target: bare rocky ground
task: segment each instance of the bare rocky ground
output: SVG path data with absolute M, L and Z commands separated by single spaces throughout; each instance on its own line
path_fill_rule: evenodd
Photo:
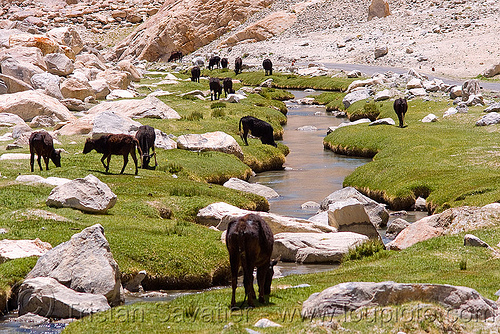
M 268 57 L 278 64 L 286 65 L 294 60 L 298 63 L 356 63 L 368 65 L 413 68 L 436 75 L 463 79 L 477 76 L 490 67 L 500 62 L 500 50 L 496 39 L 500 30 L 500 24 L 497 19 L 500 14 L 500 2 L 493 0 L 389 0 L 391 15 L 367 21 L 369 0 L 311 0 L 307 1 L 293 0 L 276 0 L 270 7 L 254 15 L 244 24 L 192 54 L 205 54 L 215 51 L 231 59 L 245 54 L 245 64 L 259 64 L 264 57 Z M 3 1 L 0 16 L 2 27 L 16 27 L 43 32 L 54 27 L 70 25 L 76 27 L 89 45 L 96 44 L 104 48 L 113 46 L 131 32 L 136 25 L 156 13 L 164 2 L 157 0 L 103 0 L 41 0 L 13 1 Z M 230 35 L 244 28 L 271 13 L 278 11 L 296 13 L 297 19 L 293 25 L 280 34 L 265 41 L 252 43 L 244 42 L 234 46 L 221 48 L 220 43 Z M 375 47 L 388 47 L 388 55 L 375 59 L 374 54 Z
M 500 49 L 496 40 L 500 28 L 500 24 L 497 19 L 500 14 L 500 2 L 492 0 L 484 1 L 471 1 L 415 0 L 411 1 L 393 0 L 388 2 L 392 15 L 367 21 L 369 1 L 318 1 L 312 0 L 305 10 L 301 11 L 295 24 L 281 34 L 266 41 L 242 44 L 220 50 L 222 55 L 232 57 L 246 54 L 245 63 L 259 63 L 263 57 L 268 57 L 277 62 L 288 63 L 292 61 L 311 63 L 356 63 L 368 65 L 419 69 L 421 71 L 454 78 L 468 78 L 477 76 L 486 69 L 500 62 Z M 275 3 L 270 10 L 292 9 L 299 1 L 283 0 Z M 374 48 L 388 46 L 388 55 L 375 59 Z M 201 51 L 216 50 L 220 41 L 215 41 Z M 250 22 L 259 17 L 257 14 Z

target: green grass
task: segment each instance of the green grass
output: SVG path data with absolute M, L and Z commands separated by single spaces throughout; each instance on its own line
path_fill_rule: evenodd
M 48 208 L 45 203 L 52 186 L 20 184 L 13 181 L 20 174 L 29 174 L 29 160 L 0 161 L 1 176 L 0 185 L 0 228 L 8 228 L 8 233 L 0 235 L 0 239 L 30 239 L 39 238 L 55 246 L 70 239 L 72 235 L 91 225 L 98 223 L 103 225 L 113 254 L 125 278 L 144 269 L 149 273 L 144 285 L 149 289 L 202 288 L 227 282 L 229 265 L 225 245 L 220 242 L 221 233 L 196 224 L 196 215 L 200 209 L 212 203 L 223 201 L 244 209 L 268 211 L 270 206 L 266 199 L 260 196 L 227 188 L 220 185 L 232 177 L 248 180 L 252 172 L 251 167 L 258 171 L 281 168 L 289 149 L 281 143 L 278 148 L 262 144 L 256 139 L 249 139 L 250 146 L 244 146 L 239 136 L 238 122 L 241 117 L 250 115 L 266 120 L 274 126 L 276 140 L 282 137 L 286 116 L 276 108 L 276 103 L 284 105 L 281 101 L 272 100 L 272 96 L 285 96 L 289 93 L 275 89 L 269 97 L 253 94 L 239 104 L 215 102 L 183 98 L 177 95 L 196 89 L 208 90 L 208 82 L 196 83 L 183 81 L 173 86 L 160 86 L 165 89 L 174 91 L 173 95 L 161 97 L 163 101 L 173 108 L 183 117 L 179 120 L 141 119 L 141 123 L 150 125 L 167 133 L 179 136 L 183 134 L 223 131 L 233 136 L 242 147 L 245 161 L 241 161 L 236 156 L 217 152 L 192 152 L 178 149 L 170 150 L 156 149 L 158 164 L 156 170 L 139 170 L 139 175 L 134 177 L 134 166 L 131 158 L 123 176 L 119 175 L 123 162 L 121 157 L 115 156 L 111 159 L 110 172 L 106 174 L 100 162 L 101 155 L 95 152 L 81 154 L 86 136 L 58 137 L 67 153 L 62 154 L 62 168 L 55 168 L 51 162 L 49 171 L 39 172 L 37 165 L 34 173 L 44 177 L 53 176 L 73 179 L 93 174 L 108 185 L 118 197 L 117 204 L 104 215 L 85 214 L 77 210 Z M 0 296 L 9 296 L 11 285 L 20 280 L 35 262 L 31 260 L 27 262 L 12 262 L 3 265 L 0 280 Z M 48 210 L 67 219 L 63 222 L 23 216 L 23 212 L 31 208 Z M 162 75 L 144 79 L 141 83 L 150 84 L 162 80 Z M 14 151 L 18 153 L 29 153 L 28 147 Z M 140 86 L 139 92 L 148 93 L 149 89 Z M 19 270 L 7 270 L 8 266 L 17 267 L 19 263 Z M 2 147 L 0 154 L 7 153 Z
M 363 124 L 338 129 L 327 136 L 324 141 L 325 146 L 338 153 L 369 156 L 374 156 L 373 161 L 358 168 L 344 180 L 344 186 L 354 186 L 371 197 L 389 204 L 392 209 L 407 209 L 417 196 L 425 196 L 435 210 L 441 211 L 447 208 L 468 205 L 482 206 L 500 200 L 500 173 L 498 167 L 498 156 L 500 152 L 498 141 L 499 126 L 477 127 L 474 123 L 484 114 L 481 107 L 471 107 L 468 114 L 458 114 L 443 119 L 442 114 L 451 106 L 450 100 L 428 101 L 416 99 L 410 101 L 405 120 L 407 127 L 401 128 L 394 126 L 370 126 Z M 390 117 L 397 119 L 392 107 L 392 101 L 376 102 L 380 112 L 379 118 Z M 419 121 L 430 112 L 439 116 L 439 121 L 434 123 L 423 123 Z
M 261 331 L 269 333 L 329 332 L 322 327 L 328 325 L 309 320 L 303 321 L 300 316 L 301 305 L 312 293 L 321 291 L 338 283 L 356 281 L 378 282 L 385 281 L 446 284 L 472 287 L 487 298 L 496 299 L 495 293 L 498 289 L 497 278 L 500 273 L 500 259 L 494 257 L 489 249 L 463 246 L 463 235 L 434 238 L 420 243 L 400 252 L 382 250 L 360 260 L 351 260 L 344 263 L 336 270 L 320 273 L 304 275 L 295 275 L 273 280 L 273 288 L 268 305 L 257 304 L 256 308 L 231 312 L 229 308 L 231 293 L 229 288 L 181 297 L 169 303 L 141 303 L 117 308 L 71 324 L 66 329 L 66 333 L 83 333 L 95 331 L 106 332 L 133 332 L 142 331 L 158 333 L 166 331 L 177 333 L 219 333 L 227 323 L 234 323 L 228 333 L 244 333 L 246 328 L 257 329 L 252 326 L 256 321 L 264 317 L 281 324 L 281 328 L 269 328 Z M 428 332 L 441 334 L 446 326 L 455 326 L 455 330 L 471 333 L 481 327 L 483 323 L 457 321 L 446 317 L 446 310 L 439 306 L 415 302 L 396 307 L 386 307 L 384 312 L 395 312 L 402 309 L 408 310 L 424 307 L 439 315 L 436 319 L 428 318 L 416 318 L 412 321 L 404 321 L 395 318 L 384 321 L 374 321 L 373 317 L 366 316 L 360 320 L 358 312 L 332 318 L 333 325 L 337 324 L 349 330 L 365 333 L 388 333 L 406 329 L 408 333 Z M 491 244 L 496 243 L 500 230 L 497 226 L 486 230 L 475 231 L 475 235 Z M 236 298 L 238 304 L 243 300 L 243 287 L 238 287 Z M 468 260 L 466 270 L 460 270 L 460 263 L 464 257 Z M 307 282 L 310 287 L 300 288 L 289 288 Z
M 314 97 L 316 102 L 317 102 L 321 105 L 325 105 L 326 109 L 327 112 L 338 111 L 346 110 L 342 101 L 346 94 L 341 92 L 324 92 L 318 95 L 311 96 L 309 97 Z

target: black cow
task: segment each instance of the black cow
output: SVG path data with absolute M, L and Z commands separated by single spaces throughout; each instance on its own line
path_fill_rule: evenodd
M 236 75 L 242 72 L 242 59 L 239 57 L 238 56 L 235 60 L 235 68 L 234 70 Z
M 405 98 L 399 98 L 394 101 L 394 105 L 393 106 L 399 120 L 399 127 L 402 128 L 404 127 L 404 118 L 408 108 L 407 102 Z
M 262 64 L 265 71 L 265 75 L 272 75 L 272 63 L 270 59 L 265 59 Z
M 235 92 L 233 89 L 233 83 L 231 78 L 229 77 L 227 77 L 223 79 L 223 87 L 225 95 L 227 98 L 227 94 L 234 94 Z
M 41 163 L 41 158 L 43 157 L 46 166 L 46 170 L 49 170 L 48 163 L 49 165 L 49 159 L 52 160 L 56 167 L 61 167 L 61 159 L 60 150 L 54 149 L 53 144 L 53 139 L 51 135 L 47 132 L 42 130 L 42 131 L 33 132 L 30 136 L 29 140 L 30 154 L 30 162 L 31 172 L 35 171 L 34 170 L 34 157 L 37 153 L 37 161 L 41 171 L 43 170 Z
M 168 60 L 168 62 L 170 62 L 180 60 L 182 59 L 183 55 L 181 51 L 175 51 L 173 52 L 172 52 Z
M 259 137 L 262 143 L 270 145 L 277 147 L 277 145 L 274 140 L 273 131 L 272 126 L 268 123 L 264 121 L 254 117 L 250 116 L 245 116 L 240 119 L 239 125 L 239 129 L 241 137 L 244 142 L 248 146 L 247 138 L 249 130 L 254 137 Z M 241 129 L 243 125 L 243 132 L 241 135 Z
M 271 261 L 274 239 L 272 231 L 266 222 L 259 216 L 255 214 L 248 214 L 240 218 L 234 218 L 229 222 L 227 230 L 226 243 L 229 255 L 231 270 L 231 280 L 232 290 L 231 307 L 234 307 L 236 303 L 235 294 L 237 286 L 237 279 L 240 265 L 243 269 L 244 278 L 243 281 L 245 292 L 245 299 L 248 295 L 248 305 L 254 308 L 255 291 L 253 286 L 254 274 L 253 276 L 254 268 L 257 267 L 257 279 L 259 290 L 259 295 L 258 299 L 260 303 L 265 303 L 265 296 L 270 294 L 273 272 L 273 267 L 277 261 Z
M 141 168 L 145 169 L 149 169 L 149 163 L 152 156 L 154 156 L 155 160 L 155 164 L 153 170 L 158 165 L 156 157 L 155 149 L 155 145 L 154 145 L 156 137 L 154 128 L 148 125 L 143 125 L 139 127 L 139 128 L 135 136 L 139 143 L 142 153 L 142 163 Z M 149 151 L 152 148 L 152 153 L 150 156 Z
M 220 62 L 221 66 L 223 69 L 228 67 L 228 59 L 226 58 L 222 58 Z
M 191 81 L 195 82 L 199 82 L 200 75 L 201 73 L 200 68 L 199 66 L 195 66 L 191 68 Z
M 219 78 L 210 78 L 209 80 L 209 84 L 211 96 L 211 100 L 217 100 L 219 99 L 222 92 L 222 86 L 220 82 Z
M 217 66 L 217 68 L 220 68 L 220 57 L 218 56 L 214 56 L 210 58 L 209 61 L 208 69 L 211 70 L 215 67 L 213 66 Z

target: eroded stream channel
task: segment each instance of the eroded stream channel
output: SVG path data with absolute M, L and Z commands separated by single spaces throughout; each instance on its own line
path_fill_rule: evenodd
M 328 127 L 338 125 L 346 120 L 337 118 L 326 112 L 323 106 L 300 105 L 289 100 L 288 105 L 288 123 L 284 128 L 284 134 L 283 143 L 290 148 L 290 153 L 287 157 L 284 170 L 261 173 L 251 178 L 250 182 L 256 182 L 271 187 L 279 193 L 281 197 L 270 200 L 271 212 L 285 216 L 304 218 L 308 218 L 316 214 L 315 210 L 301 210 L 301 205 L 308 201 L 320 202 L 331 193 L 342 188 L 344 178 L 351 173 L 358 167 L 370 161 L 370 159 L 343 156 L 323 149 L 323 139 L 326 135 Z M 13 312 L 7 316 L 0 319 L 0 334 L 25 333 L 60 333 L 65 326 L 61 324 L 49 324 L 37 326 L 16 322 L 6 322 L 15 317 L 17 313 Z M 178 291 L 150 292 L 126 296 L 126 303 L 168 301 L 185 294 L 200 293 L 204 291 Z M 277 267 L 283 276 L 294 274 L 303 274 L 324 271 L 334 269 L 337 265 L 319 265 L 287 263 L 279 263 Z M 411 222 L 423 217 L 423 213 L 410 213 L 404 218 Z M 316 93 L 307 93 L 303 91 L 291 91 L 295 96 L 296 100 Z M 296 130 L 305 126 L 316 127 L 314 131 Z

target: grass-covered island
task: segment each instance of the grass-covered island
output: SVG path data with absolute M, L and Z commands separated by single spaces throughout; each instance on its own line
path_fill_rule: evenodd
M 237 123 L 240 117 L 249 114 L 266 120 L 272 124 L 278 138 L 286 121 L 280 100 L 287 94 L 275 88 L 265 89 L 259 94 L 253 94 L 239 104 L 218 104 L 176 94 L 196 89 L 208 90 L 207 80 L 198 84 L 186 81 L 174 86 L 160 87 L 175 93 L 161 98 L 182 115 L 179 121 L 141 120 L 145 123 L 175 135 L 222 130 L 232 135 L 242 147 L 245 157 L 244 162 L 222 153 L 196 153 L 180 150 L 158 151 L 160 167 L 156 170 L 139 170 L 139 177 L 134 177 L 132 167 L 128 166 L 125 176 L 115 174 L 121 166 L 121 158 L 112 158 L 111 174 L 104 174 L 97 154 L 81 155 L 84 137 L 61 138 L 67 153 L 63 158 L 63 167 L 38 173 L 43 176 L 82 177 L 93 172 L 119 196 L 117 205 L 103 216 L 85 214 L 71 209 L 52 209 L 45 206 L 50 187 L 18 184 L 13 181 L 20 171 L 29 171 L 27 161 L 0 161 L 3 176 L 0 226 L 10 231 L 0 237 L 16 239 L 37 237 L 55 246 L 83 228 L 99 222 L 103 225 L 114 256 L 125 276 L 145 269 L 150 276 L 145 282 L 145 289 L 177 287 L 207 287 L 224 282 L 228 276 L 228 260 L 226 248 L 220 241 L 220 233 L 194 223 L 199 208 L 221 200 L 245 209 L 268 210 L 268 202 L 261 197 L 225 188 L 218 185 L 230 177 L 248 178 L 250 167 L 263 170 L 276 167 L 275 161 L 283 159 L 288 149 L 280 143 L 277 149 L 254 139 L 245 147 L 237 133 Z M 463 233 L 424 241 L 400 252 L 388 251 L 378 248 L 353 250 L 337 270 L 307 275 L 294 275 L 274 280 L 269 303 L 252 309 L 230 310 L 231 289 L 219 289 L 180 297 L 171 302 L 125 305 L 76 321 L 65 328 L 65 333 L 111 332 L 118 333 L 245 333 L 250 329 L 263 333 L 326 333 L 344 331 L 367 333 L 405 332 L 410 333 L 474 332 L 484 330 L 489 324 L 479 320 L 468 321 L 451 316 L 444 307 L 433 304 L 412 303 L 321 319 L 303 319 L 300 315 L 302 304 L 310 295 L 341 282 L 362 281 L 370 282 L 435 283 L 467 286 L 475 289 L 486 298 L 496 299 L 500 261 L 490 249 L 474 247 L 463 248 Z M 430 112 L 440 116 L 449 106 L 450 100 L 439 98 L 428 101 L 418 99 L 410 100 L 405 129 L 384 125 L 369 127 L 365 124 L 341 128 L 326 137 L 324 146 L 340 153 L 375 157 L 373 161 L 358 169 L 344 182 L 396 208 L 403 208 L 417 196 L 424 196 L 439 211 L 451 206 L 487 204 L 498 200 L 495 167 L 497 126 L 480 128 L 473 125 L 482 113 L 482 108 L 470 108 L 469 113 L 456 115 L 428 124 L 419 121 Z M 320 78 L 305 78 L 278 74 L 272 77 L 279 87 L 344 90 L 351 80 Z M 34 266 L 36 258 L 1 263 L 0 287 L 4 295 Z M 395 119 L 391 100 L 365 108 L 366 102 L 357 102 L 346 110 L 349 117 L 368 112 Z M 316 98 L 331 110 L 342 109 L 343 92 L 330 92 Z M 23 214 L 32 208 L 45 209 L 63 217 L 67 221 L 54 221 Z M 500 226 L 473 232 L 490 245 L 497 245 Z M 244 73 L 237 78 L 247 85 L 256 85 L 268 78 L 261 73 Z M 284 327 L 255 329 L 254 324 L 261 318 L 268 318 Z M 162 76 L 143 79 L 142 85 L 160 81 Z M 215 71 L 220 77 L 235 76 L 233 72 Z M 237 303 L 243 301 L 243 287 L 237 290 Z M 173 212 L 169 219 L 162 218 L 162 212 Z

